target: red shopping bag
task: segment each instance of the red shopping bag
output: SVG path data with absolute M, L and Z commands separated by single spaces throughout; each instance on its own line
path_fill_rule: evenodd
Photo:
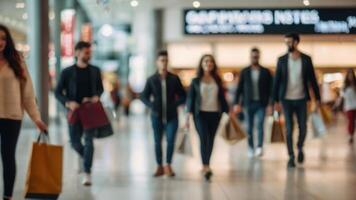
M 86 103 L 82 104 L 78 110 L 78 114 L 82 125 L 85 130 L 98 128 L 106 126 L 110 124 L 110 122 L 102 105 L 100 101 L 96 103 Z

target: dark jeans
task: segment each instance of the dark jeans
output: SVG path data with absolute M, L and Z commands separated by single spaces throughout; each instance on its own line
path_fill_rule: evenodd
M 20 131 L 21 125 L 21 120 L 0 119 L 0 127 L 1 149 L 1 153 L 3 169 L 4 191 L 4 196 L 8 197 L 12 197 L 15 180 L 16 174 L 16 163 L 15 156 L 17 143 Z
M 93 137 L 94 134 L 92 132 L 84 131 L 82 125 L 79 123 L 77 123 L 73 125 L 69 125 L 69 134 L 72 147 L 80 156 L 83 160 L 83 164 L 85 173 L 91 173 L 91 170 L 93 159 L 94 150 Z M 83 134 L 84 136 L 84 144 L 83 146 L 82 140 Z
M 254 125 L 255 117 L 257 117 L 257 121 L 258 139 L 258 147 L 262 147 L 263 146 L 264 134 L 264 123 L 265 117 L 266 107 L 262 105 L 259 101 L 252 101 L 246 108 L 247 115 L 248 135 L 248 144 L 251 149 L 254 149 L 254 137 L 253 139 Z
M 294 113 L 296 115 L 299 128 L 299 133 L 298 142 L 297 144 L 298 150 L 302 150 L 306 136 L 307 126 L 307 101 L 303 99 L 304 100 L 286 100 L 282 101 L 282 104 L 285 117 L 285 121 L 287 132 L 287 143 L 288 153 L 290 157 L 294 158 L 293 141 L 293 136 L 294 122 L 293 117 Z
M 198 115 L 194 117 L 194 120 L 196 128 L 200 138 L 200 148 L 202 161 L 203 165 L 209 165 L 210 163 L 210 159 L 212 154 L 215 136 L 220 121 L 221 115 L 219 112 L 203 112 L 201 111 Z
M 175 144 L 176 135 L 178 127 L 178 120 L 177 118 L 170 120 L 166 123 L 163 123 L 161 118 L 155 116 L 151 116 L 152 125 L 154 134 L 155 146 L 156 161 L 158 165 L 162 165 L 163 164 L 162 157 L 162 144 L 163 134 L 164 130 L 166 133 L 167 145 L 167 150 L 166 159 L 167 164 L 171 164 L 173 156 Z

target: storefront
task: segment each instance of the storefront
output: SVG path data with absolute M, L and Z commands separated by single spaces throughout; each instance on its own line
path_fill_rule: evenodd
M 171 10 L 166 10 L 165 15 L 166 21 L 170 23 L 165 23 L 164 32 L 165 41 L 170 52 L 171 67 L 178 70 L 195 68 L 201 55 L 205 53 L 209 53 L 214 55 L 222 71 L 238 71 L 249 63 L 249 50 L 253 47 L 257 47 L 262 51 L 261 63 L 266 66 L 272 69 L 275 67 L 277 58 L 285 52 L 286 48 L 283 42 L 283 34 L 291 32 L 299 32 L 302 36 L 301 49 L 313 57 L 314 64 L 316 68 L 324 72 L 340 71 L 340 69 L 350 67 L 356 67 L 356 61 L 351 54 L 356 51 L 356 8 L 340 8 L 334 9 L 310 8 L 306 9 L 203 9 L 185 10 L 178 12 Z M 177 23 L 172 23 L 172 19 L 176 19 Z
M 200 58 L 204 54 L 213 54 L 217 61 L 224 81 L 228 84 L 234 81 L 233 75 L 238 73 L 241 69 L 249 64 L 249 55 L 251 47 L 258 47 L 261 51 L 261 64 L 274 71 L 278 57 L 286 53 L 283 35 L 292 32 L 301 33 L 301 50 L 312 57 L 318 75 L 319 83 L 323 85 L 322 89 L 333 93 L 339 90 L 342 85 L 343 74 L 348 67 L 356 68 L 356 60 L 353 55 L 356 51 L 356 8 L 315 8 L 251 9 L 210 9 L 187 9 L 179 11 L 172 9 L 165 10 L 164 37 L 170 56 L 171 69 L 176 72 L 187 86 L 195 75 L 195 71 Z M 324 100 L 328 101 L 336 95 L 332 94 Z

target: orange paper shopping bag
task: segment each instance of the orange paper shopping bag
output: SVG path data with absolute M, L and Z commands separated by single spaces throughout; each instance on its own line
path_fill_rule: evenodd
M 61 146 L 48 144 L 48 134 L 41 133 L 37 141 L 33 143 L 31 155 L 28 168 L 26 184 L 25 189 L 25 198 L 42 199 L 57 199 L 62 189 L 62 167 L 63 159 L 62 155 L 63 147 Z M 41 143 L 41 138 L 47 138 L 47 140 Z

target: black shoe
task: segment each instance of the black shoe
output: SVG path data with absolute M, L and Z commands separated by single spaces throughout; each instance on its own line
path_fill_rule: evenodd
M 206 172 L 205 172 L 204 176 L 206 181 L 210 181 L 211 178 L 213 174 L 211 170 L 210 170 Z
M 304 154 L 302 150 L 300 152 L 299 150 L 298 157 L 298 163 L 301 164 L 304 162 Z
M 290 158 L 288 162 L 287 167 L 287 168 L 291 169 L 289 168 L 295 168 L 296 166 L 294 159 L 295 158 Z

